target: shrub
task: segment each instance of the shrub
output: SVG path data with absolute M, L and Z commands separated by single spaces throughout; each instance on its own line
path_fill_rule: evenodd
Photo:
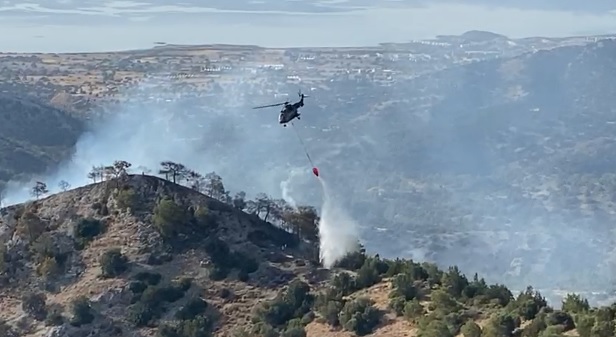
M 129 290 L 135 294 L 139 294 L 143 292 L 148 286 L 148 285 L 141 281 L 134 281 L 129 284 Z
M 220 291 L 220 295 L 219 296 L 224 299 L 226 299 L 232 296 L 232 293 L 230 289 L 226 288 L 222 288 Z
M 310 287 L 305 283 L 298 280 L 294 280 L 285 291 L 279 292 L 275 299 L 267 302 L 263 302 L 260 306 L 256 307 L 253 319 L 258 322 L 263 322 L 275 327 L 284 325 L 289 321 L 295 318 L 302 318 L 305 314 L 309 312 L 315 299 L 310 292 Z
M 188 320 L 193 319 L 197 316 L 205 312 L 208 305 L 206 301 L 202 299 L 197 297 L 198 298 L 193 298 L 188 301 L 186 305 L 185 305 L 180 309 L 176 312 L 175 317 L 177 319 L 184 320 Z
M 90 241 L 100 234 L 104 231 L 104 224 L 99 220 L 91 218 L 81 218 L 77 223 L 74 228 L 74 237 L 81 241 L 80 243 L 84 244 Z
M 53 277 L 57 275 L 61 272 L 62 268 L 61 267 L 55 258 L 51 257 L 45 257 L 42 262 L 37 265 L 37 274 L 48 278 Z
M 137 196 L 135 192 L 132 188 L 128 187 L 120 190 L 116 193 L 115 198 L 117 206 L 122 209 L 128 209 L 126 208 L 134 209 L 137 204 Z
M 449 329 L 447 325 L 444 321 L 438 320 L 432 320 L 425 326 L 420 327 L 418 337 L 454 337 L 454 335 Z
M 160 273 L 154 273 L 146 271 L 142 271 L 144 272 L 138 272 L 133 278 L 139 281 L 144 282 L 149 285 L 158 285 L 162 277 Z
M 346 303 L 339 315 L 339 319 L 340 323 L 346 330 L 355 332 L 356 334 L 360 336 L 368 334 L 372 332 L 380 322 L 381 314 L 373 305 L 373 301 L 367 298 L 360 298 Z
M 238 274 L 238 280 L 242 282 L 246 282 L 248 281 L 250 277 L 248 273 L 243 270 L 240 270 Z
M 183 277 L 179 280 L 178 285 L 179 289 L 183 292 L 185 292 L 189 290 L 192 285 L 193 281 L 193 279 L 189 277 Z
M 509 313 L 501 312 L 496 315 L 490 318 L 487 325 L 483 328 L 482 337 L 493 337 L 510 336 L 514 329 L 519 326 L 520 322 Z
M 159 337 L 207 337 L 211 336 L 212 326 L 212 322 L 208 318 L 204 317 L 198 317 L 191 320 L 184 320 L 179 322 L 176 326 L 166 325 L 159 328 L 157 335 Z
M 378 266 L 378 260 L 371 258 L 367 258 L 362 266 L 357 272 L 357 275 L 355 279 L 357 287 L 361 289 L 369 287 L 377 283 L 381 280 L 379 271 Z
M 186 210 L 171 199 L 166 197 L 159 201 L 154 210 L 153 221 L 156 228 L 163 237 L 168 240 L 175 238 L 177 234 L 181 232 L 188 222 L 188 218 Z
M 228 275 L 230 271 L 229 269 L 224 267 L 218 266 L 213 266 L 213 267 L 209 269 L 209 273 L 208 275 L 211 280 L 215 281 L 219 281 L 225 279 Z
M 402 297 L 394 297 L 390 299 L 389 307 L 395 312 L 397 316 L 402 316 L 404 313 L 404 309 L 407 301 Z
M 481 337 L 481 333 L 482 333 L 480 326 L 474 322 L 469 320 L 469 321 L 462 326 L 461 331 L 462 335 L 465 337 Z
M 582 298 L 576 294 L 567 294 L 567 296 L 563 299 L 562 304 L 562 311 L 573 314 L 581 313 L 585 313 L 589 311 L 590 307 L 588 301 Z
M 341 272 L 334 277 L 331 281 L 331 287 L 338 292 L 341 296 L 345 296 L 349 295 L 357 289 L 355 278 L 346 272 Z
M 155 287 L 148 287 L 143 293 L 141 297 L 142 302 L 149 305 L 153 307 L 157 307 L 164 302 L 168 302 L 172 303 L 182 298 L 184 294 L 178 287 L 170 286 L 157 286 Z
M 90 302 L 86 297 L 82 296 L 76 298 L 72 303 L 72 312 L 73 316 L 70 323 L 75 326 L 79 326 L 90 323 L 94 320 L 94 316 L 92 310 Z
M 154 310 L 147 304 L 139 302 L 130 307 L 128 314 L 128 320 L 133 323 L 137 327 L 143 327 L 148 325 L 152 321 L 155 316 Z
M 562 311 L 555 311 L 548 314 L 545 321 L 547 325 L 559 325 L 563 326 L 564 330 L 566 331 L 574 329 L 575 326 L 573 318 L 567 313 Z
M 413 299 L 413 300 L 406 302 L 405 306 L 404 307 L 404 314 L 405 318 L 412 322 L 417 322 L 417 320 L 425 314 L 425 309 L 417 299 Z
M 336 263 L 335 262 L 335 267 L 345 269 L 352 271 L 355 271 L 361 268 L 364 264 L 367 257 L 362 251 L 358 251 L 356 252 L 351 252 L 346 255 Z
M 281 335 L 281 337 L 306 337 L 306 332 L 303 327 L 291 327 L 293 328 L 286 329 Z
M 161 254 L 159 255 L 154 253 L 150 253 L 147 258 L 146 260 L 146 264 L 150 265 L 155 266 L 161 265 L 166 262 L 170 262 L 173 260 L 173 256 L 170 254 L 165 254 L 167 253 Z
M 114 277 L 118 276 L 124 272 L 128 269 L 128 261 L 127 257 L 122 254 L 119 248 L 115 248 L 107 251 L 101 256 L 100 261 L 102 272 L 103 277 Z
M 62 307 L 59 305 L 51 305 L 47 311 L 47 314 L 45 320 L 45 325 L 48 326 L 59 326 L 63 324 L 64 324 L 64 318 L 62 314 Z
M 441 279 L 441 284 L 449 293 L 452 297 L 457 298 L 461 297 L 464 289 L 469 285 L 469 281 L 460 271 L 457 266 L 452 266 L 454 267 L 449 267 L 448 272 L 444 273 Z
M 402 297 L 406 301 L 414 299 L 417 295 L 418 291 L 413 284 L 413 280 L 409 274 L 403 273 L 405 274 L 399 274 L 395 276 L 392 282 L 393 289 L 389 296 L 393 298 L 396 297 Z
M 22 301 L 22 310 L 35 319 L 40 321 L 44 320 L 47 314 L 46 301 L 46 297 L 44 293 L 37 292 L 35 293 L 29 293 L 23 296 Z

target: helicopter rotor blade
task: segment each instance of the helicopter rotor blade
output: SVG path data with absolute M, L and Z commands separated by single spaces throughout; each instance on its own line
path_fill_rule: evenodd
M 288 103 L 286 102 L 282 102 L 284 103 L 280 103 L 268 105 L 253 107 L 253 109 L 257 109 L 271 107 L 280 106 Z

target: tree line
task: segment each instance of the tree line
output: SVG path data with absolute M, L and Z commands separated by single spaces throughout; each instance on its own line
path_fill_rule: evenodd
M 276 199 L 264 193 L 257 194 L 253 200 L 247 200 L 245 191 L 240 191 L 233 195 L 225 188 L 222 177 L 213 171 L 204 175 L 180 163 L 169 161 L 162 161 L 157 171 L 158 176 L 173 183 L 190 188 L 209 197 L 231 206 L 238 210 L 258 216 L 262 220 L 275 225 L 289 232 L 296 234 L 302 239 L 312 242 L 318 241 L 318 224 L 320 220 L 315 207 L 303 205 L 295 208 L 283 199 Z M 131 173 L 132 164 L 123 160 L 116 160 L 110 165 L 93 166 L 87 174 L 87 178 L 96 183 L 125 177 Z M 47 185 L 43 182 L 37 181 L 31 189 L 31 195 L 37 199 L 49 193 Z M 67 181 L 61 180 L 58 187 L 63 191 L 68 190 L 71 186 Z M 147 168 L 140 166 L 136 168 L 143 175 L 153 172 Z

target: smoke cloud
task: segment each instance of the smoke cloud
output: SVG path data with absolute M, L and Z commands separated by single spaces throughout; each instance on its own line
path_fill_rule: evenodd
M 280 186 L 282 197 L 289 205 L 295 209 L 297 209 L 297 203 L 292 196 L 293 191 L 292 188 L 292 181 L 302 174 L 305 174 L 306 169 L 292 168 L 289 172 L 288 178 L 280 182 Z
M 280 185 L 286 191 L 293 189 L 303 189 L 310 174 L 309 169 L 300 159 L 303 154 L 301 145 L 293 140 L 290 128 L 282 128 L 277 122 L 277 110 L 251 110 L 249 106 L 281 100 L 271 95 L 262 95 L 248 103 L 243 95 L 251 90 L 242 83 L 232 84 L 210 99 L 191 99 L 189 90 L 170 91 L 166 82 L 173 80 L 161 78 L 147 81 L 135 88 L 125 90 L 121 95 L 130 98 L 130 102 L 106 106 L 102 115 L 90 124 L 87 131 L 77 141 L 73 156 L 67 161 L 30 181 L 10 181 L 6 187 L 5 205 L 20 203 L 32 199 L 30 191 L 36 180 L 47 184 L 50 193 L 58 192 L 60 181 L 65 180 L 74 188 L 93 182 L 86 179 L 93 166 L 112 164 L 116 160 L 125 160 L 131 163 L 133 172 L 138 173 L 146 169 L 154 174 L 159 170 L 160 162 L 168 160 L 181 163 L 203 174 L 214 171 L 222 177 L 226 188 L 232 192 L 245 191 L 249 199 L 262 192 L 280 198 Z M 311 193 L 309 188 L 300 195 L 310 198 Z M 299 176 L 303 169 L 307 176 L 302 180 Z M 319 199 L 296 201 L 308 203 Z M 149 103 L 143 103 L 146 99 L 155 100 Z M 289 178 L 294 178 L 294 187 L 290 182 Z M 291 89 L 286 92 L 298 91 Z

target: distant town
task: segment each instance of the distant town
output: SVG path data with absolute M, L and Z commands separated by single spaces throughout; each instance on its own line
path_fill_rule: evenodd
M 101 102 L 148 101 L 175 100 L 179 92 L 196 97 L 212 96 L 237 84 L 252 85 L 250 94 L 278 97 L 290 94 L 278 90 L 280 85 L 296 85 L 304 88 L 328 90 L 328 84 L 337 81 L 368 81 L 373 85 L 386 87 L 394 85 L 399 80 L 407 80 L 446 68 L 488 59 L 505 57 L 570 45 L 577 45 L 615 37 L 610 36 L 510 39 L 504 36 L 480 31 L 471 31 L 459 36 L 440 36 L 433 40 L 415 41 L 403 44 L 383 44 L 378 47 L 356 48 L 311 48 L 266 49 L 255 46 L 211 45 L 207 46 L 185 46 L 163 45 L 152 49 L 113 53 L 55 54 L 32 54 L 0 53 L 0 91 L 5 94 L 28 92 L 67 110 L 83 111 Z M 158 87 L 157 96 L 150 96 L 151 87 Z

